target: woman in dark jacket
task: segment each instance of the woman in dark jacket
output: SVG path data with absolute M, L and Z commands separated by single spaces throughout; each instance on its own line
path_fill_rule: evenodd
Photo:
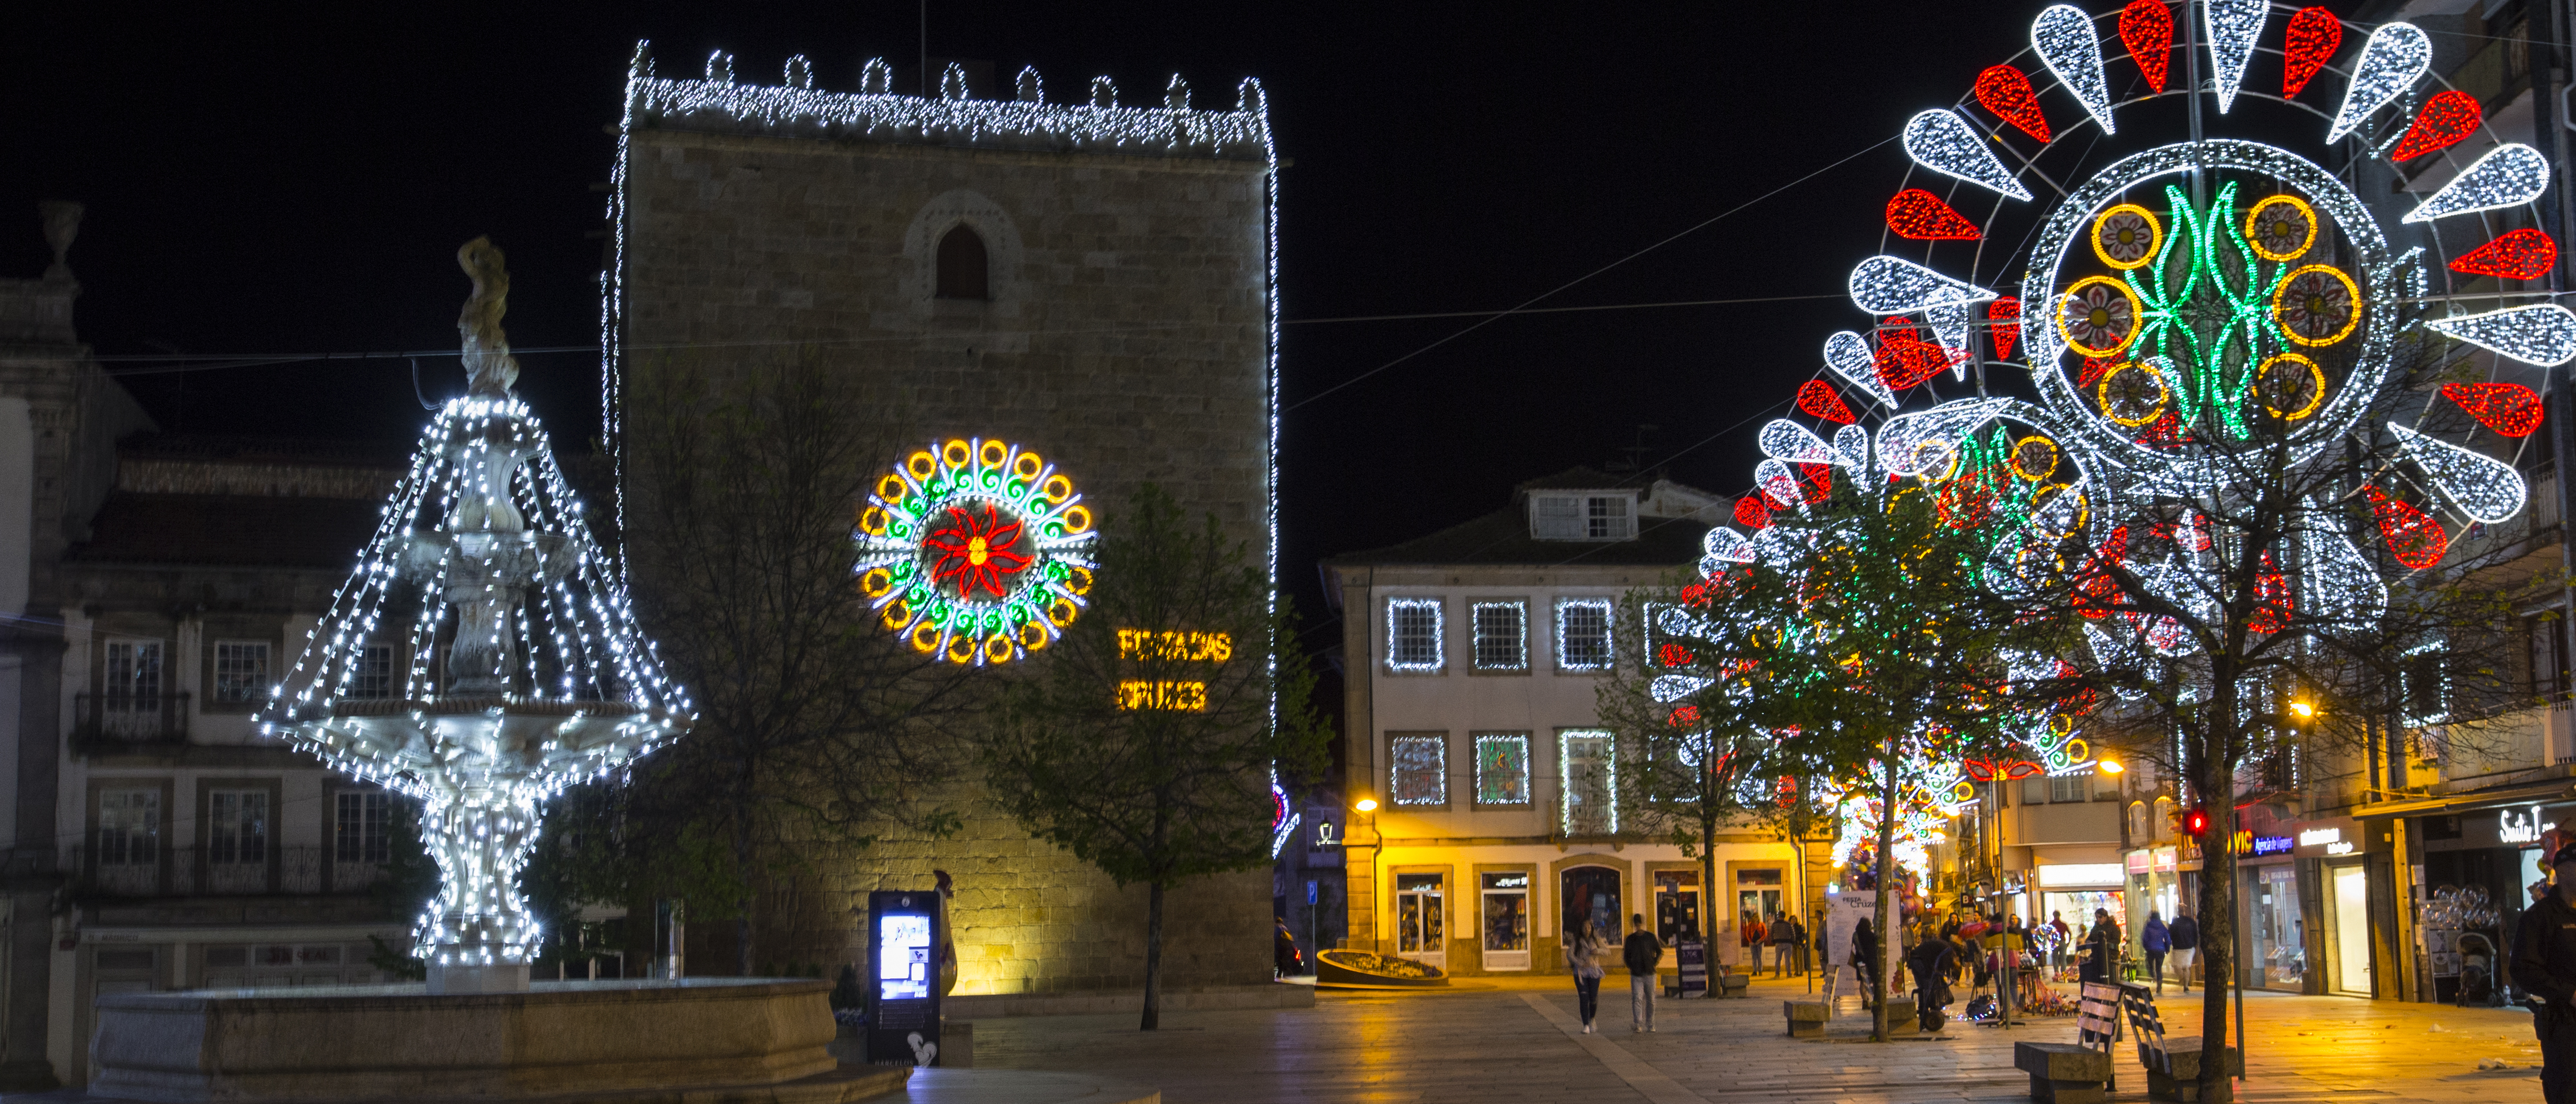
M 2086 948 L 2084 962 L 2080 972 L 2081 981 L 2093 983 L 2108 983 L 2115 980 L 2116 965 L 2119 957 L 2120 936 L 2106 909 L 2097 909 L 2095 923 L 2086 936 Z
M 1865 999 L 1874 991 L 1870 979 L 1885 976 L 1876 969 L 1879 948 L 1871 918 L 1863 917 L 1858 920 L 1853 932 L 1850 964 L 1855 967 Z

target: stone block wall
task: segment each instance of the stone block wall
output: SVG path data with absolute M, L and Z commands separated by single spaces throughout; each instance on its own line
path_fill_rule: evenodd
M 629 395 L 659 366 L 708 367 L 788 354 L 852 374 L 887 438 L 913 448 L 954 437 L 1000 438 L 1037 451 L 1071 478 L 1108 524 L 1137 487 L 1154 482 L 1193 514 L 1211 512 L 1260 559 L 1269 544 L 1271 433 L 1267 163 L 1205 156 L 1013 150 L 639 127 L 630 135 L 622 177 L 622 335 Z M 1120 887 L 1069 853 L 1031 837 L 969 789 L 950 803 L 966 811 L 964 829 L 942 840 L 893 835 L 864 850 L 817 847 L 811 862 L 770 891 L 755 961 L 782 966 L 857 962 L 866 892 L 931 888 L 933 868 L 952 873 L 961 994 L 1056 993 L 1141 986 L 1147 887 Z M 1272 907 L 1266 870 L 1200 879 L 1166 897 L 1165 985 L 1173 990 L 1268 980 Z M 938 240 L 961 223 L 981 237 L 989 260 L 989 300 L 934 299 Z M 692 970 L 731 969 L 731 936 L 692 927 Z

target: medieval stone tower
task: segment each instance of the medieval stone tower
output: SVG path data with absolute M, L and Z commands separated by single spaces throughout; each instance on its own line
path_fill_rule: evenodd
M 658 78 L 642 50 L 628 85 L 613 186 L 614 256 L 605 309 L 612 444 L 635 373 L 650 372 L 654 350 L 793 346 L 863 380 L 895 436 L 919 446 L 955 438 L 1001 439 L 1036 451 L 1079 480 L 1087 501 L 1114 504 L 1150 481 L 1260 550 L 1273 549 L 1275 370 L 1273 155 L 1263 90 L 1245 80 L 1232 110 L 1198 110 L 1178 76 L 1147 106 L 1123 106 L 1105 77 L 1069 102 L 1023 70 L 1008 98 L 978 98 L 962 68 L 952 65 L 928 98 L 894 94 L 885 64 L 869 62 L 854 93 L 821 90 L 801 56 L 774 86 L 737 82 L 729 56 L 711 58 L 705 79 Z M 770 934 L 782 962 L 852 962 L 867 890 L 930 887 L 933 867 L 952 872 L 960 996 L 1125 989 L 1142 983 L 1144 887 L 1117 888 L 1102 875 L 972 799 L 966 830 L 948 839 L 882 842 L 823 878 L 801 911 L 838 924 Z M 1259 871 L 1197 882 L 1172 898 L 1164 965 L 1172 991 L 1268 981 L 1268 879 Z

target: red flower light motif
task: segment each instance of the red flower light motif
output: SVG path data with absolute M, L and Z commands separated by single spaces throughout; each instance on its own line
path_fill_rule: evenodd
M 998 599 L 1007 593 L 1006 582 L 1030 566 L 1032 556 L 1015 550 L 1022 540 L 1024 526 L 1015 518 L 1006 518 L 994 504 L 951 506 L 946 515 L 925 537 L 924 546 L 940 553 L 931 570 L 933 586 L 955 582 L 959 599 L 968 599 L 979 589 Z

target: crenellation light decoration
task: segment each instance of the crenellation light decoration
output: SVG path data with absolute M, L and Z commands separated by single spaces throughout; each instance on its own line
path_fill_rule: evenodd
M 2044 9 L 2031 26 L 2032 45 L 2052 74 L 2084 107 L 2106 135 L 2116 132 L 2108 83 L 2104 71 L 2100 42 L 2091 17 L 2073 5 L 2060 4 Z
M 525 990 L 526 968 L 545 935 L 516 884 L 537 836 L 541 802 L 573 783 L 609 776 L 685 732 L 696 715 L 686 691 L 671 681 L 638 623 L 617 562 L 594 542 L 585 510 L 553 458 L 547 433 L 530 407 L 510 391 L 519 372 L 501 327 L 508 277 L 500 251 L 479 238 L 458 252 L 475 289 L 459 322 L 470 393 L 439 408 L 356 565 L 257 717 L 262 736 L 284 739 L 339 770 L 423 802 L 423 839 L 441 869 L 440 890 L 414 924 L 414 951 L 430 963 L 432 992 Z M 382 692 L 359 678 L 369 644 L 399 642 L 400 667 Z
M 2019 183 L 1987 144 L 1984 135 L 1951 110 L 1935 109 L 1916 114 L 1905 126 L 1900 140 L 1909 157 L 1926 169 L 1983 187 L 2011 198 L 2027 201 L 2034 195 Z
M 2330 10 L 2322 7 L 2307 7 L 2293 14 L 2287 28 L 2284 54 L 2283 99 L 2294 99 L 2316 74 L 2322 70 L 2339 48 L 2342 38 L 2342 23 Z
M 905 637 L 917 651 L 976 666 L 1013 661 L 1058 639 L 1087 606 L 1093 579 L 1094 517 L 1070 479 L 1036 452 L 997 440 L 958 437 L 915 452 L 878 480 L 854 530 L 857 584 L 884 628 Z
M 2364 127 L 2377 111 L 2404 93 L 2423 77 L 2429 66 L 2432 49 L 2429 35 L 2410 23 L 2394 22 L 2381 25 L 2368 38 L 2356 63 L 2344 99 L 2325 139 L 2331 144 Z

